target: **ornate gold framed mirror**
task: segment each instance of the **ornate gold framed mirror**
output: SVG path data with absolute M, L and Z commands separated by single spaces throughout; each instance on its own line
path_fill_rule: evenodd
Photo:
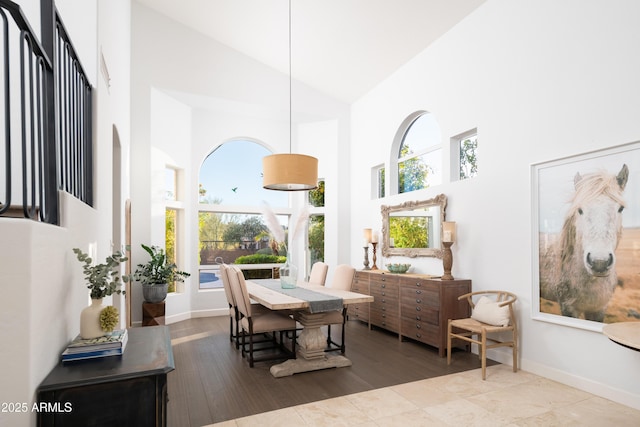
M 417 257 L 442 257 L 442 222 L 446 220 L 447 197 L 442 193 L 431 199 L 420 201 L 409 201 L 396 205 L 389 206 L 381 205 L 382 223 L 382 240 L 381 247 L 382 255 L 386 257 L 396 256 Z

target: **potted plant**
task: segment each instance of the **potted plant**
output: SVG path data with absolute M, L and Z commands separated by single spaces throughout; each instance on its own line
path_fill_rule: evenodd
M 166 297 L 169 283 L 177 282 L 183 282 L 185 278 L 191 275 L 186 272 L 178 270 L 176 264 L 169 262 L 163 249 L 157 246 L 147 246 L 142 243 L 142 247 L 150 256 L 150 260 L 143 264 L 138 264 L 137 268 L 134 274 L 134 279 L 142 284 L 144 301 L 154 303 L 162 302 Z
M 73 251 L 76 255 L 77 259 L 83 264 L 83 271 L 87 287 L 90 291 L 90 296 L 92 300 L 92 304 L 81 311 L 80 328 L 80 334 L 83 339 L 88 339 L 95 338 L 106 335 L 100 324 L 100 313 L 103 309 L 102 302 L 102 298 L 116 294 L 125 294 L 125 291 L 120 289 L 123 283 L 129 281 L 129 275 L 120 275 L 120 264 L 129 259 L 119 251 L 107 257 L 104 263 L 94 264 L 91 257 L 78 248 L 74 248 Z

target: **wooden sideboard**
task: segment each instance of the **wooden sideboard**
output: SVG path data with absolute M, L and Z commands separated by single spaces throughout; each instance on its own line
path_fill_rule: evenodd
M 380 270 L 356 271 L 352 284 L 352 291 L 374 296 L 374 303 L 355 304 L 348 308 L 348 316 L 365 322 L 370 326 L 379 327 L 398 334 L 400 340 L 406 337 L 437 348 L 441 357 L 446 356 L 447 326 L 447 319 L 465 318 L 470 316 L 470 308 L 466 300 L 458 301 L 458 296 L 471 292 L 471 280 L 462 279 L 450 280 L 443 280 L 426 275 L 412 274 L 395 274 Z

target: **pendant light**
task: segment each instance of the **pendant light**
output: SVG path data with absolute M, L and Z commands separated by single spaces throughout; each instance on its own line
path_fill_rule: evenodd
M 317 188 L 317 174 L 318 160 L 314 157 L 306 155 L 292 153 L 292 91 L 291 54 L 291 0 L 289 0 L 289 85 L 289 154 L 275 154 L 263 157 L 263 188 L 267 189 L 285 191 L 300 191 L 311 190 Z

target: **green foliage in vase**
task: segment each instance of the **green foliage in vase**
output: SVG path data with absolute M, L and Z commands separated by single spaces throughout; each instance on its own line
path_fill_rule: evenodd
M 142 247 L 150 256 L 150 260 L 143 264 L 138 264 L 137 268 L 133 276 L 135 280 L 144 285 L 169 284 L 176 281 L 183 282 L 185 278 L 191 275 L 186 272 L 178 270 L 177 265 L 168 260 L 163 249 L 157 246 L 147 246 L 142 243 Z
M 78 260 L 83 264 L 83 270 L 87 287 L 90 291 L 90 297 L 93 299 L 100 299 L 114 294 L 125 294 L 125 291 L 119 289 L 123 282 L 127 282 L 132 278 L 128 275 L 120 275 L 120 263 L 129 260 L 119 251 L 107 257 L 105 263 L 97 264 L 93 265 L 93 259 L 78 248 L 74 248 L 73 251 L 76 255 Z
M 101 310 L 99 318 L 100 324 L 103 331 L 108 332 L 112 332 L 117 325 L 119 320 L 119 313 L 117 309 L 113 306 L 107 306 Z

